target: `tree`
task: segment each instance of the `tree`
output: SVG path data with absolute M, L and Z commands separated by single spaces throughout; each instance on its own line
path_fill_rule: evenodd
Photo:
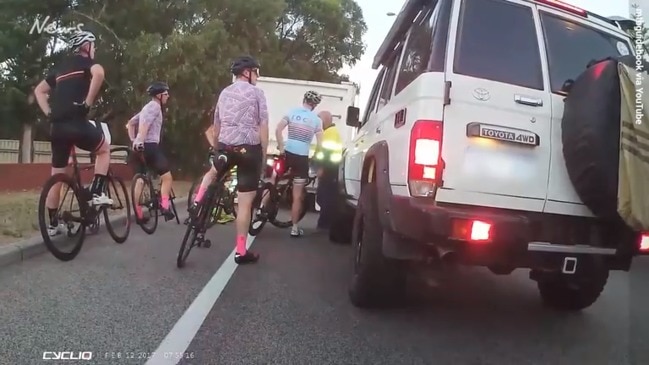
M 61 55 L 50 45 L 61 37 L 53 35 L 28 38 L 28 28 L 35 16 L 48 14 L 55 24 L 67 26 L 83 23 L 83 28 L 93 31 L 99 38 L 96 59 L 106 70 L 106 85 L 97 104 L 95 115 L 113 114 L 111 133 L 116 143 L 127 143 L 124 123 L 141 108 L 148 98 L 145 93 L 146 85 L 155 80 L 167 81 L 171 87 L 171 100 L 165 118 L 163 141 L 172 161 L 187 170 L 201 170 L 207 145 L 201 144 L 203 132 L 211 121 L 216 95 L 232 81 L 228 66 L 234 57 L 241 54 L 251 54 L 261 60 L 263 76 L 286 77 L 319 81 L 337 81 L 347 78 L 338 74 L 343 65 L 354 65 L 364 53 L 362 37 L 366 29 L 361 10 L 353 0 L 206 0 L 139 0 L 135 2 L 123 0 L 50 0 L 18 6 L 0 15 L 0 60 L 11 60 L 5 76 L 0 76 L 0 105 L 11 105 L 11 109 L 3 110 L 2 119 L 15 126 L 36 119 L 39 113 L 36 107 L 27 103 L 27 96 L 49 66 Z M 25 44 L 29 44 L 28 51 L 20 50 Z M 5 30 L 5 20 L 12 25 Z M 3 137 L 9 134 L 0 128 Z M 17 22 L 11 19 L 25 19 Z

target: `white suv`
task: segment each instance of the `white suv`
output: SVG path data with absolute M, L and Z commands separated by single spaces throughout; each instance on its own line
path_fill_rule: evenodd
M 576 126 L 572 137 L 561 134 L 565 100 L 572 84 L 594 61 L 610 57 L 633 56 L 631 41 L 615 22 L 555 0 L 407 0 L 375 58 L 374 68 L 381 67 L 362 120 L 356 107 L 348 108 L 347 124 L 358 128 L 357 136 L 345 150 L 339 176 L 344 206 L 330 232 L 331 240 L 353 242 L 356 260 L 349 295 L 355 306 L 368 307 L 388 304 L 402 298 L 408 261 L 452 262 L 488 267 L 493 273 L 507 275 L 517 268 L 531 268 L 530 277 L 537 282 L 543 302 L 557 309 L 580 310 L 595 302 L 606 284 L 609 270 L 629 270 L 633 256 L 640 253 L 638 241 L 646 237 L 615 221 L 592 213 L 596 210 L 582 202 L 580 192 L 599 183 L 569 170 L 566 165 L 596 166 L 589 156 L 577 156 L 580 143 L 562 143 L 562 138 L 587 138 Z M 575 180 L 586 186 L 575 190 Z M 599 137 L 617 140 L 599 133 Z

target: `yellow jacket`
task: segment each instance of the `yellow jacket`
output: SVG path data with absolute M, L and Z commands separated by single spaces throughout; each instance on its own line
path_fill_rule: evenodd
M 312 154 L 315 153 L 314 158 L 317 160 L 329 160 L 325 162 L 332 162 L 337 163 L 341 161 L 343 147 L 342 140 L 338 131 L 334 124 L 323 132 L 322 150 L 317 153 L 315 151 L 315 146 L 312 146 Z

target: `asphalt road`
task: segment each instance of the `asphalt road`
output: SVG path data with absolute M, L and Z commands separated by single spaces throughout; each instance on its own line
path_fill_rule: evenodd
M 508 276 L 496 276 L 482 269 L 468 269 L 435 287 L 414 286 L 409 307 L 397 310 L 363 311 L 352 307 L 346 293 L 350 269 L 351 248 L 330 244 L 324 234 L 309 230 L 303 239 L 289 239 L 287 231 L 268 226 L 252 246 L 262 255 L 259 264 L 237 268 L 230 279 L 221 267 L 232 252 L 234 225 L 214 227 L 209 234 L 214 245 L 209 249 L 194 249 L 182 271 L 174 264 L 184 226 L 162 222 L 156 234 L 149 236 L 134 226 L 129 241 L 122 245 L 114 244 L 105 232 L 89 238 L 80 255 L 73 262 L 60 262 L 48 254 L 0 270 L 0 364 L 15 365 L 60 362 L 42 360 L 44 351 L 93 351 L 92 361 L 62 361 L 81 364 L 145 364 L 147 355 L 159 348 L 167 336 L 189 343 L 180 363 L 201 365 L 252 364 L 496 364 L 500 365 L 545 364 L 649 364 L 649 260 L 638 260 L 631 273 L 614 272 L 603 296 L 595 305 L 579 314 L 560 314 L 542 307 L 534 284 L 521 269 Z M 204 296 L 219 297 L 215 304 L 206 306 L 204 320 L 195 309 L 205 304 Z M 179 324 L 197 321 L 196 333 Z M 314 216 L 307 216 L 306 228 L 315 227 Z M 203 298 L 188 309 L 200 293 Z M 166 356 L 179 357 L 172 350 Z M 214 288 L 225 285 L 223 292 Z M 168 362 L 149 361 L 154 365 Z

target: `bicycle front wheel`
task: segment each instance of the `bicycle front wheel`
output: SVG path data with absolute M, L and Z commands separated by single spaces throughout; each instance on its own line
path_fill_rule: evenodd
M 39 228 L 44 242 L 48 250 L 58 259 L 62 261 L 69 261 L 74 259 L 79 253 L 84 242 L 87 224 L 85 214 L 87 202 L 82 203 L 82 195 L 73 179 L 65 174 L 57 174 L 50 177 L 44 185 L 39 199 L 38 214 Z M 46 206 L 48 194 L 52 194 L 53 200 L 58 195 L 59 203 L 55 213 L 50 214 L 50 209 Z M 70 197 L 70 204 L 66 203 L 66 197 Z
M 183 238 L 177 258 L 177 267 L 180 268 L 184 267 L 185 263 L 190 251 L 196 244 L 199 233 L 204 232 L 206 229 L 207 220 L 211 217 L 213 206 L 212 202 L 213 198 L 213 191 L 208 191 L 207 195 L 199 205 L 195 216 L 190 215 L 185 234 Z
M 269 219 L 274 220 L 274 217 L 268 215 L 275 215 L 273 211 L 277 209 L 276 192 L 275 188 L 272 183 L 267 182 L 258 190 L 251 208 L 251 219 L 249 227 L 249 235 L 256 236 L 263 230 L 263 228 Z M 261 209 L 263 199 L 270 194 L 267 205 L 264 209 Z
M 107 190 L 108 196 L 113 200 L 113 204 L 103 210 L 106 227 L 110 235 L 116 243 L 124 243 L 128 237 L 130 232 L 131 213 L 128 193 L 125 184 L 121 178 L 116 176 L 109 176 L 107 180 L 108 185 Z M 125 217 L 116 218 L 114 221 L 110 221 L 110 216 L 116 214 L 125 213 Z M 118 228 L 123 219 L 124 228 L 120 229 Z M 125 212 L 120 211 L 125 208 Z
M 138 173 L 132 179 L 131 191 L 132 205 L 134 209 L 137 223 L 146 234 L 154 234 L 158 224 L 158 205 L 156 194 L 153 187 L 152 181 L 144 174 Z M 135 193 L 138 182 L 142 188 L 140 194 Z

